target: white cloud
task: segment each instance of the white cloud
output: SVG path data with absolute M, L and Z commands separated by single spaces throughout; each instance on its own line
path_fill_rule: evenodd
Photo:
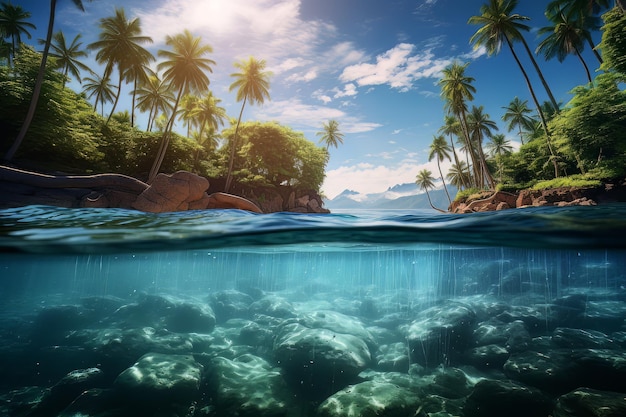
M 339 120 L 340 128 L 343 133 L 359 133 L 373 130 L 381 126 L 380 124 L 371 122 L 365 122 L 354 116 L 350 116 L 341 110 L 323 106 L 307 104 L 298 99 L 290 99 L 292 100 L 272 101 L 267 103 L 262 107 L 255 110 L 255 117 L 264 120 L 274 120 L 287 125 L 303 128 L 303 127 L 319 129 L 324 123 L 331 119 Z
M 340 76 L 341 82 L 356 82 L 359 86 L 386 85 L 404 92 L 412 88 L 415 81 L 424 78 L 439 78 L 441 71 L 453 61 L 451 58 L 436 58 L 430 49 L 426 49 L 414 55 L 415 46 L 411 44 L 401 43 L 376 57 L 375 63 L 361 63 L 346 67 Z
M 428 169 L 433 173 L 433 177 L 438 178 L 439 176 L 436 162 L 432 161 L 424 164 L 417 164 L 412 160 L 406 160 L 396 165 L 376 165 L 368 163 L 361 163 L 353 165 L 342 166 L 336 169 L 329 170 L 322 188 L 325 195 L 329 198 L 333 198 L 346 189 L 353 190 L 362 193 L 373 193 L 382 192 L 395 185 L 415 182 L 416 174 L 423 169 Z M 442 169 L 445 176 L 448 164 L 442 164 Z
M 311 96 L 316 99 L 321 101 L 325 104 L 326 104 L 332 101 L 332 98 L 324 93 L 322 89 L 317 89 L 319 90 L 314 91 Z
M 356 88 L 356 85 L 352 83 L 349 83 L 345 85 L 343 91 L 338 88 L 332 89 L 335 93 L 333 97 L 335 98 L 339 98 L 348 96 L 354 96 L 358 94 L 358 92 Z

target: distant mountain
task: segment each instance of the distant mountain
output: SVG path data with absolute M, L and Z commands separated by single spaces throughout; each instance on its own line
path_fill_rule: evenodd
M 353 190 L 345 190 L 334 198 L 330 200 L 324 200 L 324 206 L 332 211 L 334 209 L 431 209 L 426 193 L 420 189 L 415 183 L 406 183 L 389 187 L 385 192 L 367 194 L 359 193 Z M 449 204 L 446 194 L 442 186 L 429 191 L 430 196 L 434 206 L 446 210 Z M 458 191 L 455 187 L 447 186 L 452 200 Z

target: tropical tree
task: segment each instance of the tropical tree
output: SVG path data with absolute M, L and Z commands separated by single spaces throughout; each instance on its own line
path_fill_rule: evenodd
M 604 23 L 601 47 L 605 61 L 600 68 L 607 71 L 616 71 L 626 75 L 626 36 L 623 35 L 626 33 L 626 12 L 622 9 L 616 7 L 609 11 L 603 15 Z
M 156 74 L 145 62 L 133 61 L 129 66 L 124 75 L 124 78 L 133 82 L 131 106 L 131 126 L 135 126 L 135 119 L 136 99 L 138 91 L 138 86 L 143 83 L 146 83 L 151 76 L 155 76 Z
M 96 110 L 99 103 L 101 106 L 101 115 L 104 116 L 104 104 L 114 101 L 115 93 L 114 89 L 115 85 L 110 82 L 110 78 L 101 77 L 95 74 L 94 77 L 87 77 L 84 79 L 83 92 L 87 93 L 87 98 L 90 99 L 95 95 L 94 106 L 94 110 Z
M 490 156 L 495 158 L 498 169 L 498 174 L 499 182 L 502 182 L 503 168 L 504 168 L 502 160 L 503 155 L 507 155 L 512 153 L 513 149 L 511 145 L 509 140 L 507 140 L 504 134 L 495 134 L 490 137 L 488 142 L 486 146 L 487 152 Z
M 210 90 L 205 97 L 198 100 L 194 110 L 193 115 L 200 127 L 199 136 L 202 139 L 205 131 L 214 132 L 210 135 L 211 138 L 215 137 L 215 133 L 221 125 L 223 127 L 224 121 L 227 117 L 226 110 L 220 106 L 221 100 L 215 97 Z
M 195 111 L 197 106 L 200 99 L 199 97 L 193 94 L 186 94 L 181 98 L 177 112 L 179 120 L 182 120 L 187 127 L 187 137 L 191 137 L 191 131 L 192 125 L 194 125 L 196 121 L 195 118 Z
M 452 164 L 450 168 L 446 177 L 450 184 L 460 189 L 468 188 L 467 184 L 470 184 L 471 178 L 471 174 L 468 166 L 465 161 L 461 161 L 458 163 Z
M 523 137 L 523 130 L 530 130 L 534 121 L 530 115 L 533 111 L 527 107 L 527 100 L 523 101 L 516 97 L 505 107 L 503 107 L 506 111 L 502 117 L 502 121 L 507 122 L 507 128 L 509 132 L 516 128 L 517 128 L 521 143 L 524 144 Z
M 416 179 L 416 183 L 420 189 L 425 191 L 429 202 L 430 206 L 437 211 L 444 212 L 444 211 L 434 206 L 430 197 L 429 193 L 429 189 L 434 188 L 434 183 L 435 179 L 432 175 L 431 170 L 423 169 L 417 174 Z
M 459 160 L 454 143 L 454 138 L 462 135 L 462 132 L 460 130 L 460 124 L 456 117 L 448 114 L 444 116 L 444 125 L 437 132 L 443 135 L 448 135 L 450 140 L 450 147 L 452 151 L 454 158 L 454 162 L 458 164 Z
M 473 106 L 468 116 L 468 126 L 473 146 L 477 154 L 477 158 L 481 168 L 480 170 L 479 183 L 481 186 L 485 183 L 493 189 L 495 184 L 486 162 L 486 158 L 483 149 L 483 139 L 493 137 L 493 132 L 498 130 L 496 123 L 492 120 L 488 114 L 484 113 L 484 106 Z
M 468 148 L 467 153 L 471 159 L 474 173 L 473 178 L 475 182 L 479 176 L 479 166 L 475 160 L 476 155 L 473 149 L 469 134 L 467 122 L 467 101 L 472 101 L 475 88 L 472 84 L 474 78 L 467 76 L 465 71 L 469 63 L 462 64 L 457 61 L 442 70 L 443 77 L 437 82 L 441 87 L 441 95 L 445 101 L 444 106 L 448 113 L 454 115 L 460 123 L 460 128 Z
M 21 42 L 21 36 L 25 34 L 29 40 L 31 36 L 28 30 L 31 29 L 37 29 L 35 25 L 27 21 L 31 16 L 31 13 L 26 11 L 20 6 L 16 6 L 6 2 L 3 2 L 0 6 L 0 35 L 4 38 L 10 38 L 10 43 L 8 59 L 10 65 Z
M 343 144 L 343 133 L 339 129 L 339 123 L 335 120 L 330 120 L 322 125 L 322 131 L 316 133 L 316 135 L 320 137 L 319 143 L 325 144 L 327 151 L 331 145 L 338 149 L 338 144 Z
M 79 58 L 87 57 L 87 51 L 80 49 L 82 44 L 80 41 L 81 34 L 77 34 L 68 46 L 63 33 L 64 32 L 60 31 L 53 34 L 53 41 L 50 46 L 51 50 L 48 55 L 55 58 L 55 62 L 56 68 L 62 72 L 66 79 L 71 74 L 75 77 L 78 82 L 82 83 L 80 75 L 80 70 L 92 73 L 91 69 L 86 65 L 80 62 Z M 64 87 L 66 80 L 64 80 L 63 85 Z M 41 40 L 39 41 L 42 43 L 45 41 Z
M 203 56 L 214 51 L 209 44 L 202 45 L 200 37 L 194 37 L 187 29 L 183 33 L 166 37 L 166 44 L 173 50 L 159 50 L 158 55 L 166 60 L 157 65 L 158 70 L 164 70 L 163 80 L 178 90 L 171 114 L 165 127 L 157 155 L 149 174 L 148 181 L 151 182 L 158 173 L 168 147 L 171 133 L 176 116 L 177 109 L 182 96 L 192 91 L 206 91 L 209 86 L 209 78 L 204 71 L 212 72 L 212 65 L 216 65 L 214 61 Z
M 257 60 L 252 56 L 246 61 L 235 62 L 234 66 L 241 71 L 230 75 L 236 79 L 229 87 L 229 92 L 237 88 L 236 101 L 242 101 L 242 107 L 237 122 L 236 128 L 230 146 L 230 151 L 229 162 L 225 187 L 225 192 L 228 192 L 232 181 L 232 174 L 236 148 L 238 130 L 246 103 L 247 101 L 252 105 L 256 103 L 263 104 L 266 97 L 269 101 L 269 82 L 270 72 L 265 71 L 266 65 L 266 60 Z
M 148 111 L 148 119 L 146 131 L 150 132 L 157 116 L 161 113 L 165 113 L 170 114 L 173 107 L 173 103 L 175 99 L 170 85 L 159 78 L 157 74 L 153 74 L 146 80 L 140 83 L 136 91 L 137 99 L 137 107 L 143 112 Z
M 114 16 L 100 19 L 100 25 L 101 30 L 98 40 L 88 45 L 90 50 L 97 50 L 96 61 L 101 64 L 105 65 L 104 77 L 110 75 L 114 67 L 117 67 L 118 77 L 117 92 L 107 123 L 116 109 L 120 96 L 123 81 L 136 81 L 138 68 L 154 60 L 154 56 L 140 44 L 153 43 L 150 37 L 141 35 L 141 26 L 139 18 L 127 19 L 123 8 L 116 8 Z M 136 77 L 131 79 L 131 74 Z M 129 73 L 131 68 L 135 69 Z
M 558 110 L 558 104 L 554 98 L 521 32 L 528 31 L 530 27 L 520 22 L 530 19 L 512 12 L 517 5 L 517 0 L 489 0 L 489 3 L 481 6 L 481 16 L 472 16 L 467 23 L 481 26 L 470 39 L 470 43 L 473 43 L 475 48 L 482 47 L 486 48 L 488 55 L 496 54 L 500 51 L 502 43 L 506 43 L 521 71 L 541 119 L 548 139 L 547 143 L 551 155 L 555 156 L 550 139 L 550 135 L 546 120 L 529 78 L 513 47 L 513 41 L 521 41 L 527 51 L 554 106 Z M 555 177 L 559 176 L 559 169 L 555 160 L 554 163 Z
M 4 159 L 8 161 L 12 159 L 19 148 L 29 128 L 35 113 L 44 78 L 46 65 L 52 38 L 55 16 L 57 0 L 50 0 L 50 12 L 48 24 L 47 33 L 44 49 L 40 66 L 35 83 L 31 100 L 25 119 L 19 132 L 13 144 L 6 154 Z M 84 11 L 82 0 L 72 0 L 76 7 L 77 7 L 82 11 Z
M 562 10 L 552 12 L 546 11 L 546 16 L 552 25 L 544 27 L 539 29 L 538 35 L 548 35 L 539 44 L 535 53 L 541 53 L 547 61 L 555 57 L 562 63 L 568 55 L 573 54 L 579 59 L 585 71 L 588 80 L 591 84 L 592 78 L 588 66 L 581 54 L 584 47 L 584 41 L 586 36 L 584 30 L 574 18 L 569 14 Z
M 603 60 L 596 47 L 592 38 L 591 31 L 599 30 L 602 26 L 602 20 L 598 15 L 605 9 L 610 7 L 610 0 L 554 0 L 547 5 L 546 14 L 555 13 L 560 11 L 567 15 L 575 19 L 576 24 L 582 31 L 583 37 L 596 57 L 599 63 L 602 64 Z M 619 7 L 619 1 L 615 2 L 616 7 Z
M 437 165 L 444 188 L 445 191 L 450 204 L 452 202 L 446 185 L 444 177 L 442 172 L 440 163 L 446 159 L 451 160 L 450 153 L 451 150 L 446 141 L 443 135 L 434 136 L 434 137 L 430 147 L 428 160 L 430 161 L 436 157 Z

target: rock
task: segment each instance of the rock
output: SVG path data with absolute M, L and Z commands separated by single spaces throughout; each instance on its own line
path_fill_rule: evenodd
M 483 379 L 477 383 L 468 397 L 463 411 L 465 416 L 496 417 L 500 417 L 504 416 L 511 417 L 547 417 L 551 411 L 552 403 L 550 399 L 535 388 L 525 386 L 521 384 L 511 381 Z
M 223 357 L 216 357 L 211 363 L 208 377 L 215 401 L 215 415 L 230 416 L 269 416 L 274 417 L 287 416 L 289 411 L 297 407 L 293 402 L 292 395 L 282 377 L 279 369 L 273 367 L 265 360 L 257 356 L 246 354 L 230 360 Z
M 138 210 L 157 213 L 187 210 L 190 204 L 198 200 L 202 199 L 205 192 L 209 187 L 209 183 L 207 179 L 185 171 L 178 171 L 171 175 L 163 174 L 158 174 L 148 188 L 139 195 L 132 206 Z
M 210 333 L 215 326 L 216 320 L 215 315 L 210 306 L 201 304 L 180 303 L 175 305 L 173 309 L 168 315 L 165 320 L 168 330 L 178 333 Z
M 97 368 L 87 368 L 89 369 L 76 370 L 69 373 L 52 387 L 43 398 L 41 402 L 34 411 L 34 415 L 49 416 L 56 415 L 65 408 L 83 392 L 89 389 L 94 388 L 102 387 L 105 381 L 101 370 Z
M 253 203 L 245 198 L 221 192 L 217 192 L 209 195 L 208 198 L 208 202 L 206 208 L 213 209 L 237 209 L 249 211 L 257 213 L 262 213 L 262 211 Z
M 495 344 L 490 344 L 472 348 L 464 353 L 464 360 L 479 369 L 501 369 L 502 367 L 508 359 L 510 354 L 503 346 Z
M 466 375 L 462 370 L 455 368 L 442 368 L 444 369 L 439 369 L 431 375 L 422 378 L 419 384 L 421 385 L 423 390 L 428 394 L 435 395 L 446 398 L 453 399 L 460 399 L 470 394 L 472 386 Z
M 455 362 L 460 354 L 465 350 L 469 348 L 473 329 L 475 322 L 475 313 L 467 307 L 454 303 L 447 303 L 442 305 L 432 307 L 420 312 L 417 317 L 406 329 L 406 338 L 410 348 L 411 361 L 430 367 L 435 367 L 441 364 L 447 365 Z
M 252 303 L 249 307 L 250 312 L 252 315 L 257 314 L 267 315 L 272 317 L 285 318 L 295 317 L 296 313 L 294 308 L 291 303 L 290 303 L 283 298 L 275 295 L 270 295 Z
M 326 329 L 312 329 L 297 323 L 288 323 L 280 326 L 275 339 L 273 351 L 278 365 L 282 367 L 288 380 L 301 390 L 303 395 L 310 396 L 320 399 L 324 398 L 355 380 L 356 376 L 370 364 L 371 360 L 370 352 L 365 342 L 356 336 L 334 332 Z
M 357 416 L 368 417 L 380 416 L 385 417 L 403 417 L 408 416 L 423 417 L 427 415 L 420 411 L 420 398 L 409 390 L 390 383 L 374 381 L 368 381 L 349 386 L 334 394 L 321 403 L 316 414 L 321 417 L 353 417 Z
M 399 342 L 386 345 L 380 345 L 375 355 L 376 369 L 385 372 L 408 372 L 409 365 L 409 361 L 407 345 L 406 343 Z
M 189 403 L 198 395 L 203 367 L 195 361 L 191 355 L 171 355 L 155 353 L 148 353 L 140 358 L 133 366 L 124 371 L 115 379 L 114 387 L 120 394 L 135 404 L 139 403 L 148 409 L 172 402 L 183 403 Z
M 209 303 L 216 315 L 217 323 L 223 323 L 232 318 L 249 318 L 250 316 L 249 307 L 254 301 L 250 295 L 236 290 L 225 290 L 210 294 L 209 299 Z
M 323 328 L 334 332 L 356 336 L 365 342 L 372 351 L 375 351 L 377 347 L 374 338 L 359 319 L 335 311 L 327 310 L 320 310 L 315 312 L 303 314 L 298 317 L 298 322 L 309 328 Z
M 578 417 L 582 416 L 589 417 L 620 417 L 626 415 L 626 395 L 623 393 L 593 390 L 588 388 L 580 388 L 563 395 L 558 398 L 552 417 Z
M 558 328 L 554 330 L 551 338 L 552 342 L 556 345 L 563 348 L 573 348 L 571 349 L 584 348 L 613 349 L 617 349 L 620 347 L 605 334 L 601 332 L 593 330 L 574 329 L 568 328 Z

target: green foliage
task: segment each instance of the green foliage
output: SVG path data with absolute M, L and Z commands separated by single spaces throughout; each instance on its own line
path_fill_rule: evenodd
M 531 189 L 540 190 L 552 188 L 571 187 L 593 187 L 601 185 L 601 181 L 595 180 L 586 179 L 578 175 L 573 176 L 556 178 L 555 179 L 542 181 L 536 183 Z
M 460 190 L 458 191 L 455 198 L 455 201 L 458 201 L 467 198 L 471 196 L 476 196 L 480 195 L 480 193 L 484 191 L 478 188 L 466 188 L 468 189 Z
M 616 161 L 623 166 L 626 164 L 626 93 L 618 88 L 618 79 L 615 73 L 604 73 L 597 76 L 593 86 L 581 86 L 574 89 L 574 97 L 569 103 L 567 108 L 552 120 L 550 124 L 555 144 L 562 152 L 574 157 L 578 168 L 583 174 L 603 163 L 608 163 L 612 164 Z
M 234 163 L 236 169 L 232 172 L 239 182 L 274 186 L 289 185 L 305 189 L 318 190 L 324 179 L 324 171 L 328 158 L 328 152 L 309 141 L 300 133 L 274 122 L 246 122 L 239 125 L 238 138 L 238 147 Z M 235 128 L 231 127 L 221 133 L 228 141 L 228 145 L 220 150 L 222 160 L 226 159 L 229 153 Z
M 603 15 L 604 24 L 602 40 L 599 47 L 602 52 L 604 62 L 600 68 L 605 71 L 616 71 L 626 75 L 626 13 L 618 7 L 615 7 Z

